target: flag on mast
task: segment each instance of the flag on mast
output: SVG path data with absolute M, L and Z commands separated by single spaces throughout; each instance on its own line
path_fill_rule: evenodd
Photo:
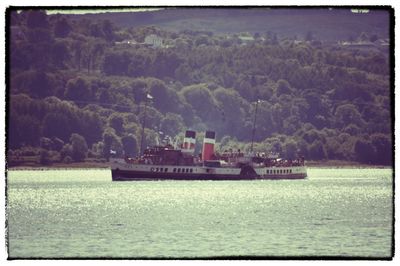
M 147 92 L 147 99 L 153 99 L 153 97 L 149 94 Z

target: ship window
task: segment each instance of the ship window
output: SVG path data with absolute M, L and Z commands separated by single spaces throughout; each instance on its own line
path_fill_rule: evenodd
M 292 173 L 292 169 L 290 169 L 289 172 Z
M 282 170 L 280 170 L 280 174 L 282 174 Z
M 193 171 L 193 169 L 190 169 L 190 173 L 194 172 Z
M 179 168 L 178 168 L 177 171 L 179 174 L 181 169 Z
M 266 170 L 266 173 L 269 174 L 269 170 Z
M 159 170 L 159 168 L 156 168 L 156 172 L 160 171 Z
M 165 167 L 164 172 L 167 172 L 168 170 L 168 168 L 166 168 Z
M 176 168 L 173 168 L 173 172 L 175 173 L 176 172 Z

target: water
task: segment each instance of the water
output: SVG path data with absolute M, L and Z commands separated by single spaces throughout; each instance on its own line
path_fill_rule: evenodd
M 112 182 L 110 170 L 8 171 L 8 246 L 9 258 L 77 258 L 81 257 L 100 258 L 192 258 L 222 256 L 311 256 L 390 257 L 392 253 L 392 199 L 392 169 L 308 169 L 309 176 L 308 180 L 272 181 L 263 180 L 253 181 L 160 181 Z

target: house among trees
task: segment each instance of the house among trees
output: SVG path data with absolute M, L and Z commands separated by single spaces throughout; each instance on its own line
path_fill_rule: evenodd
M 133 39 L 129 39 L 131 40 L 124 40 L 119 42 L 115 42 L 115 44 L 120 46 L 127 47 L 134 46 L 132 45 L 137 45 L 138 43 Z
M 254 36 L 253 36 L 249 33 L 243 33 L 238 36 L 238 37 L 241 41 L 242 45 L 245 45 L 249 43 L 254 41 L 255 40 Z
M 155 48 L 158 47 L 162 47 L 163 45 L 163 39 L 160 37 L 154 34 L 152 34 L 145 37 L 145 44 L 150 45 Z
M 324 17 L 316 28 L 304 25 L 293 31 L 281 27 L 280 36 L 261 23 L 252 25 L 251 32 L 239 32 L 248 29 L 246 25 L 225 34 L 196 30 L 170 31 L 151 26 L 136 27 L 113 24 L 110 20 L 92 19 L 62 15 L 49 15 L 43 10 L 10 10 L 9 55 L 7 162 L 8 166 L 40 165 L 72 162 L 105 163 L 110 156 L 110 150 L 115 151 L 117 156 L 134 156 L 138 154 L 144 116 L 143 106 L 148 92 L 155 98 L 147 105 L 145 131 L 143 142 L 146 146 L 156 145 L 161 133 L 181 140 L 186 127 L 202 131 L 213 128 L 218 133 L 221 150 L 250 149 L 255 110 L 257 112 L 257 127 L 254 136 L 254 152 L 268 150 L 289 158 L 297 152 L 309 160 L 342 160 L 373 164 L 393 165 L 393 124 L 391 118 L 393 109 L 389 41 L 388 14 L 371 11 L 369 15 L 344 15 L 341 24 L 335 25 L 336 16 L 325 16 L 325 11 L 314 11 Z M 343 33 L 342 25 L 358 25 L 363 16 L 367 16 L 364 27 L 350 27 Z M 219 20 L 215 25 L 222 29 L 238 26 Z M 284 11 L 285 20 L 297 22 L 291 12 Z M 326 28 L 328 39 L 317 30 L 325 25 L 333 26 Z M 231 21 L 244 21 L 246 16 L 234 18 L 225 17 Z M 258 100 L 263 102 L 256 109 L 253 103 Z M 202 150 L 199 140 L 196 149 Z M 337 43 L 347 37 L 346 43 Z M 259 21 L 248 17 L 253 22 Z

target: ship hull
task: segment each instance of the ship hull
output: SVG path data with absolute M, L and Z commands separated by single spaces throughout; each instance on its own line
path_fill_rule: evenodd
M 250 180 L 265 179 L 269 180 L 288 179 L 303 179 L 307 177 L 307 172 L 305 166 L 277 167 L 258 167 L 254 168 L 249 166 L 239 168 L 237 167 L 216 167 L 200 166 L 168 165 L 140 164 L 131 164 L 126 162 L 122 159 L 112 159 L 111 163 L 112 181 L 119 181 L 152 180 Z
M 272 175 L 248 175 L 216 174 L 207 174 L 171 173 L 158 173 L 142 171 L 135 171 L 114 169 L 112 171 L 112 181 L 129 181 L 152 180 L 217 180 L 263 180 L 261 179 L 270 180 L 295 179 L 305 179 L 308 175 L 305 173 L 288 174 Z

